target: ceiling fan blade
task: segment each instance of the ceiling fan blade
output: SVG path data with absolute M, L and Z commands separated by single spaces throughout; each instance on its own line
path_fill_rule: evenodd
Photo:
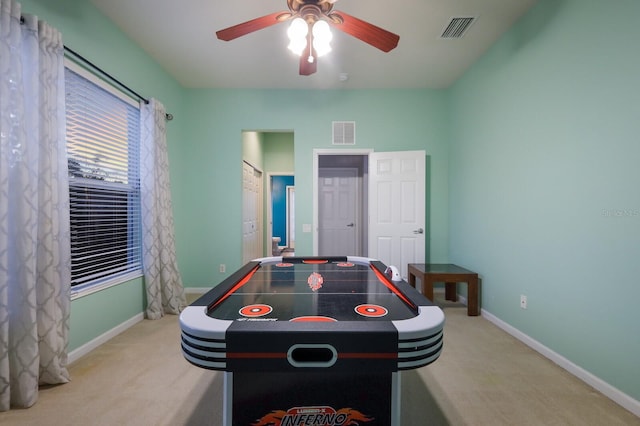
M 217 38 L 224 41 L 229 41 L 245 35 L 268 27 L 289 19 L 293 15 L 289 12 L 276 12 L 271 14 L 264 16 L 224 29 L 217 31 L 216 34 Z
M 399 41 L 399 36 L 395 34 L 362 20 L 340 11 L 331 13 L 327 22 L 334 27 L 375 47 L 385 52 L 389 52 L 396 47 Z
M 314 51 L 313 59 L 314 58 L 313 62 L 309 62 L 307 54 L 303 53 L 300 58 L 300 62 L 299 75 L 309 75 L 314 74 L 317 70 L 317 58 Z

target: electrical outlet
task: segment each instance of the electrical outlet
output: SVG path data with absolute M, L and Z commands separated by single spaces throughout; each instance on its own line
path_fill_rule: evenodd
M 220 264 L 219 267 L 219 272 L 221 273 L 225 273 L 226 271 L 226 265 L 224 264 Z
M 520 298 L 520 307 L 523 309 L 527 309 L 527 296 L 523 295 L 521 295 Z

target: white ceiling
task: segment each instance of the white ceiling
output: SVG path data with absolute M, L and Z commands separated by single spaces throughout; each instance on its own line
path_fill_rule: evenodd
M 401 36 L 398 46 L 388 54 L 334 29 L 333 51 L 318 60 L 318 71 L 310 76 L 299 76 L 299 59 L 287 50 L 287 23 L 281 23 L 228 42 L 217 40 L 216 31 L 274 12 L 287 10 L 286 0 L 90 0 L 93 4 L 151 56 L 185 88 L 310 88 L 319 89 L 342 88 L 447 88 L 534 4 L 537 0 L 338 0 L 333 10 L 343 11 Z M 440 35 L 452 17 L 478 17 L 461 39 L 441 39 Z M 348 81 L 340 81 L 340 73 L 348 74 Z

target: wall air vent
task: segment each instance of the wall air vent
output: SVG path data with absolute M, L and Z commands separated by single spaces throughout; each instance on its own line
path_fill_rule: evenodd
M 457 39 L 462 38 L 468 29 L 476 19 L 476 17 L 453 17 L 444 29 L 440 37 L 446 39 Z
M 355 121 L 332 121 L 333 129 L 333 136 L 332 145 L 355 145 Z

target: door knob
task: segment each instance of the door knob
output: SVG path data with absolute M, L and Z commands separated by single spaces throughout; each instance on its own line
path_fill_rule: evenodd
M 423 234 L 424 232 L 423 228 L 419 228 L 419 229 L 413 231 L 414 234 Z
M 354 227 L 354 223 L 350 223 L 350 224 L 345 225 L 348 227 Z

